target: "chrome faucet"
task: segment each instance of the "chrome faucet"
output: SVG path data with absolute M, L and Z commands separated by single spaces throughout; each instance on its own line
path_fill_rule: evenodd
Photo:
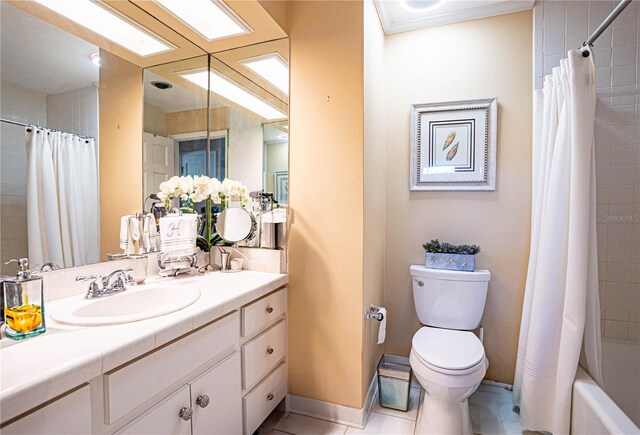
M 89 289 L 85 295 L 85 299 L 90 299 L 109 296 L 126 290 L 126 285 L 133 283 L 133 268 L 117 269 L 106 276 L 101 275 L 97 277 L 93 275 L 89 276 L 80 276 L 76 277 L 76 281 L 90 281 Z

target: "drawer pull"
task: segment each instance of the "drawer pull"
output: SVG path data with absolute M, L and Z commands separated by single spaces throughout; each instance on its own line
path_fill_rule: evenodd
M 196 404 L 202 408 L 203 408 L 207 407 L 210 402 L 210 400 L 209 396 L 205 395 L 199 395 L 196 400 Z
M 268 307 L 266 310 L 267 313 L 271 314 L 273 311 L 273 307 Z
M 192 409 L 189 407 L 182 407 L 179 413 L 179 417 L 185 421 L 189 421 L 192 417 L 193 413 Z
M 267 399 L 268 401 L 272 401 L 274 398 L 274 396 L 271 392 L 269 395 L 268 393 Z
M 269 347 L 266 352 L 270 355 L 273 354 L 274 350 L 273 348 Z

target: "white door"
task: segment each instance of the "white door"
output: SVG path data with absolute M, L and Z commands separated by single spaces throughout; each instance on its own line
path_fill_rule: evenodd
M 143 186 L 144 200 L 151 193 L 158 193 L 160 184 L 175 175 L 175 143 L 173 139 L 168 138 L 147 133 L 143 133 Z
M 243 427 L 242 416 L 241 379 L 241 366 L 240 355 L 237 353 L 217 365 L 209 371 L 190 383 L 191 389 L 191 398 L 193 410 L 193 435 L 215 435 L 219 434 L 226 435 L 242 434 Z

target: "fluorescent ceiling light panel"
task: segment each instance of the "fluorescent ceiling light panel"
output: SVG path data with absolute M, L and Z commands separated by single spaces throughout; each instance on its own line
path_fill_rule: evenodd
M 288 95 L 289 89 L 289 71 L 287 62 L 277 53 L 272 53 L 267 55 L 241 61 L 239 62 L 270 83 L 283 92 Z
M 105 5 L 88 0 L 34 0 L 38 3 L 67 18 L 109 40 L 142 57 L 148 56 L 174 49 L 174 47 L 151 34 L 124 18 L 118 13 Z
M 247 33 L 251 31 L 247 25 L 228 8 L 228 6 L 221 1 L 211 0 L 155 0 L 162 6 L 194 30 L 205 38 L 210 41 L 235 35 Z
M 287 117 L 287 115 L 261 99 L 215 71 L 210 71 L 209 74 L 210 79 L 211 91 L 251 111 L 268 120 L 282 119 Z M 194 71 L 178 73 L 178 75 L 203 88 L 208 90 L 208 77 L 206 69 L 205 70 Z

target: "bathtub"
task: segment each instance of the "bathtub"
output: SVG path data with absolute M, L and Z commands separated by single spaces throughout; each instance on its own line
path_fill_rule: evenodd
M 640 429 L 633 422 L 615 403 L 606 393 L 580 366 L 573 386 L 572 420 L 571 425 L 571 433 L 577 435 L 585 435 L 608 434 L 614 435 L 623 434 L 640 434 Z

